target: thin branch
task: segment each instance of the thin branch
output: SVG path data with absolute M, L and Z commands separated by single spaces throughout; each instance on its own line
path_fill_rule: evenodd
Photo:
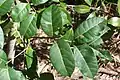
M 25 48 L 25 49 L 15 56 L 14 59 L 16 58 L 26 51 L 27 48 Z M 9 64 L 12 60 L 13 59 L 9 60 L 6 64 Z
M 45 39 L 57 39 L 59 37 L 31 37 L 34 38 Z
M 98 72 L 101 73 L 112 75 L 116 76 L 117 74 L 118 76 L 118 73 L 114 71 L 105 69 L 106 68 L 100 68 Z

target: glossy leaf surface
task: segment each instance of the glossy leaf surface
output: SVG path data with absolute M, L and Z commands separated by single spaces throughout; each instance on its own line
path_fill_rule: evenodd
M 29 18 L 27 18 L 21 22 L 20 27 L 20 34 L 26 38 L 29 38 L 35 35 L 37 31 L 36 21 L 37 21 L 35 14 L 33 14 L 35 13 L 31 14 L 27 17 Z
M 79 25 L 75 32 L 75 37 L 78 41 L 80 43 L 88 43 L 90 45 L 100 45 L 102 41 L 101 36 L 105 34 L 109 29 L 109 27 L 107 27 L 106 22 L 105 23 L 103 18 L 95 17 L 94 17 L 89 19 L 88 19 Z
M 20 22 L 27 18 L 28 15 L 30 11 L 30 5 L 27 3 L 20 3 L 16 5 L 12 10 L 11 14 L 13 21 L 18 22 Z
M 72 51 L 70 48 L 69 44 L 63 40 L 62 39 L 60 40 L 56 43 L 57 42 L 54 43 L 50 50 L 50 55 L 51 61 L 53 65 L 60 74 L 61 72 L 61 75 L 66 76 L 71 76 L 72 72 L 73 73 L 75 66 L 75 64 Z
M 32 0 L 32 3 L 35 5 L 43 4 L 47 2 L 49 0 Z
M 78 5 L 74 7 L 74 8 L 77 13 L 82 13 L 80 14 L 86 13 L 90 11 L 90 7 L 86 5 Z
M 14 1 L 15 0 L 0 0 L 0 16 L 5 14 L 10 10 L 12 5 Z
M 83 45 L 79 47 L 79 50 L 78 48 L 74 46 L 74 56 L 76 64 L 76 65 L 80 70 L 84 76 L 92 78 L 96 75 L 98 68 L 97 60 L 95 54 L 89 46 L 87 46 Z
M 33 62 L 33 49 L 30 47 L 29 46 L 27 50 L 26 51 L 26 55 L 25 53 L 26 57 L 25 55 L 26 59 L 27 68 L 30 68 Z

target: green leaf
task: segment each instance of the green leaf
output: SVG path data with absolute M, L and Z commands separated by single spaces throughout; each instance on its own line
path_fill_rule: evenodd
M 14 1 L 15 0 L 0 0 L 0 16 L 5 14 L 10 10 L 12 5 Z
M 4 51 L 0 49 L 0 70 L 2 68 L 6 68 L 7 57 L 5 52 Z
M 96 74 L 98 70 L 98 66 L 96 57 L 93 51 L 90 47 L 86 45 L 83 45 L 79 47 L 79 50 L 75 45 L 74 48 L 74 56 L 76 64 L 76 65 L 84 76 L 91 78 L 95 78 L 94 77 Z
M 95 54 L 95 55 L 99 57 L 103 60 L 107 60 L 112 61 L 112 56 L 109 51 L 105 50 L 100 50 L 100 51 L 96 49 L 91 47 L 91 48 Z
M 106 59 L 110 61 L 114 60 L 112 58 L 112 56 L 109 51 L 105 50 L 103 50 L 102 49 L 101 54 L 104 56 L 101 58 Z
M 107 26 L 106 22 L 104 22 L 104 19 L 99 17 L 95 17 L 88 19 L 79 25 L 75 32 L 75 37 L 78 41 L 78 42 L 83 44 L 84 43 L 88 43 L 90 45 L 97 45 L 101 44 L 102 41 L 100 40 L 102 40 L 101 37 L 101 36 L 107 32 L 110 28 L 108 27 Z
M 37 21 L 35 14 L 34 12 L 33 14 L 29 14 L 27 18 L 20 23 L 20 34 L 26 37 L 27 38 L 29 38 L 35 35 L 37 31 L 36 21 Z
M 7 35 L 10 31 L 12 27 L 13 29 L 13 22 L 11 21 L 9 21 L 3 28 L 4 35 Z
M 62 24 L 63 25 L 68 24 L 72 25 L 72 21 L 71 16 L 66 9 L 60 8 L 61 10 Z
M 87 19 L 91 18 L 96 17 L 96 16 L 95 12 L 92 12 L 87 18 Z
M 57 6 L 53 5 L 52 5 L 46 9 L 42 14 L 41 21 L 41 26 L 43 30 L 48 36 L 52 36 L 62 28 L 65 23 L 64 21 L 67 21 L 65 20 L 67 19 L 62 17 L 67 15 L 64 15 L 62 10 Z
M 81 13 L 82 14 L 86 13 L 90 11 L 90 7 L 86 5 L 76 5 L 74 8 L 77 13 Z
M 0 68 L 0 72 L 1 76 L 0 74 L 0 80 L 25 80 L 25 78 L 23 74 L 19 71 L 17 71 L 9 67 L 5 68 Z
M 72 51 L 70 48 L 69 44 L 63 40 L 62 39 L 58 40 L 57 44 L 56 42 L 55 42 L 50 49 L 50 58 L 53 65 L 60 74 L 64 76 L 71 76 L 72 72 L 73 73 L 75 66 L 75 64 Z
M 59 0 L 53 0 L 51 1 L 58 2 L 59 2 Z
M 108 20 L 108 24 L 110 24 L 116 27 L 120 27 L 120 18 L 116 17 L 113 17 Z
M 91 48 L 95 54 L 97 56 L 101 58 L 102 59 L 106 59 L 111 61 L 112 59 L 112 58 L 109 52 L 105 50 L 100 51 L 96 49 L 91 47 Z
M 16 5 L 12 10 L 11 14 L 13 21 L 18 22 L 20 22 L 27 18 L 30 11 L 30 5 L 27 3 L 20 3 Z
M 27 50 L 26 51 L 26 55 L 25 53 L 26 57 L 25 55 L 26 59 L 27 68 L 30 68 L 33 62 L 33 49 L 30 47 L 29 46 Z
M 72 42 L 72 41 L 74 38 L 74 33 L 72 28 L 66 32 L 65 35 L 63 35 L 62 39 L 69 41 L 67 42 Z
M 92 2 L 92 0 L 85 0 L 86 3 L 91 6 Z
M 4 43 L 4 34 L 2 28 L 0 26 L 0 49 L 3 49 Z
M 120 0 L 118 0 L 117 6 L 119 15 L 120 15 Z
M 37 5 L 46 3 L 48 0 L 32 0 L 32 3 L 37 6 Z
M 25 78 L 21 72 L 19 71 L 17 71 L 7 66 L 9 65 L 5 64 L 7 63 L 7 57 L 6 53 L 2 50 L 0 50 L 0 72 L 1 76 L 0 74 L 0 80 L 25 80 Z
M 40 80 L 54 80 L 54 77 L 52 73 L 44 73 L 40 74 Z

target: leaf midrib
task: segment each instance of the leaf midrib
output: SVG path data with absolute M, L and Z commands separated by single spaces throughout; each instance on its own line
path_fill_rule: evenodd
M 29 22 L 29 23 L 26 29 L 24 35 L 23 33 L 24 37 L 30 25 L 33 20 L 34 16 L 32 15 L 28 16 L 32 18 L 31 19 Z M 32 16 L 33 17 L 31 17 L 31 16 Z
M 16 18 L 18 18 L 20 14 L 25 8 L 28 4 L 26 4 L 21 10 L 18 14 Z M 26 3 L 22 3 L 20 4 L 24 4 Z M 18 6 L 17 5 L 17 7 L 18 7 Z
M 86 61 L 81 52 L 78 48 L 75 49 L 78 49 L 80 54 L 78 55 L 82 55 L 81 56 L 85 62 L 87 67 L 89 71 L 92 75 L 93 77 L 93 75 Z
M 0 8 L 6 1 L 6 0 L 0 5 Z

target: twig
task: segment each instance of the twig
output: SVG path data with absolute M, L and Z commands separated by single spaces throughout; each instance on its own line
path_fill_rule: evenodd
M 45 39 L 57 39 L 59 37 L 31 37 L 34 38 Z
M 104 68 L 100 68 L 98 72 L 101 73 L 112 75 L 116 76 L 117 75 L 119 74 L 117 72 L 108 70 Z
M 27 3 L 29 3 L 29 0 L 26 0 Z
M 25 49 L 15 56 L 14 59 L 16 58 L 26 51 L 27 48 L 25 48 Z M 13 59 L 9 60 L 6 64 L 9 64 L 12 60 Z

